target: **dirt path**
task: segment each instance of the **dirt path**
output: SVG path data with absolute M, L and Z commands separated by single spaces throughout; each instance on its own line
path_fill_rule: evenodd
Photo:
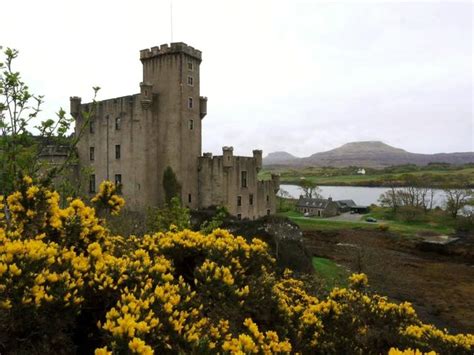
M 459 261 L 455 258 L 427 252 L 418 251 L 414 246 L 384 232 L 372 231 L 345 230 L 334 232 L 323 232 L 313 231 L 305 233 L 305 243 L 313 255 L 329 258 L 355 272 L 360 271 L 365 272 L 374 291 L 387 295 L 394 300 L 399 301 L 406 300 L 412 302 L 415 308 L 423 321 L 433 323 L 441 328 L 445 327 L 454 332 L 463 332 L 474 333 L 474 265 Z

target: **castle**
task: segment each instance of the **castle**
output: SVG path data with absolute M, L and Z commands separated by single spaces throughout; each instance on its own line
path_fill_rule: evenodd
M 88 192 L 93 194 L 102 180 L 110 180 L 118 184 L 129 208 L 133 210 L 140 210 L 149 206 L 162 206 L 165 202 L 165 193 L 163 185 L 163 173 L 167 167 L 171 167 L 181 186 L 181 202 L 191 209 L 202 209 L 214 206 L 225 206 L 231 214 L 240 218 L 253 219 L 276 212 L 276 193 L 279 188 L 279 177 L 273 174 L 271 180 L 259 181 L 257 175 L 262 166 L 262 150 L 253 150 L 253 157 L 233 156 L 233 147 L 223 147 L 223 156 L 214 156 L 210 153 L 201 154 L 202 146 L 202 128 L 201 121 L 207 114 L 207 98 L 200 95 L 200 65 L 202 58 L 202 52 L 184 43 L 172 43 L 140 51 L 140 59 L 143 65 L 143 81 L 140 85 L 140 94 L 99 101 L 87 127 L 79 132 L 86 122 L 83 112 L 89 112 L 91 103 L 82 104 L 80 97 L 70 97 L 71 114 L 76 120 L 76 135 L 81 135 L 78 145 L 79 168 L 88 171 Z

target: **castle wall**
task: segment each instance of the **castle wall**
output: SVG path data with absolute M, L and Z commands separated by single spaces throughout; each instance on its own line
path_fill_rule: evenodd
M 228 210 L 230 214 L 243 218 L 254 219 L 268 214 L 272 214 L 276 212 L 276 192 L 279 186 L 277 182 L 273 180 L 267 181 L 258 181 L 259 160 L 253 157 L 247 157 L 228 155 L 224 152 L 224 156 L 211 156 L 207 154 L 199 158 L 199 208 L 207 208 L 213 206 L 225 206 Z M 246 176 L 246 185 L 242 179 L 242 175 L 243 171 Z
M 158 192 L 153 174 L 156 170 L 158 162 L 156 158 L 156 137 L 158 128 L 155 117 L 153 106 L 144 110 L 141 105 L 140 94 L 98 102 L 88 125 L 84 127 L 81 138 L 78 144 L 79 166 L 82 177 L 84 192 L 89 193 L 89 175 L 94 173 L 97 192 L 101 181 L 108 180 L 115 182 L 116 175 L 121 175 L 122 185 L 122 192 L 127 202 L 128 207 L 134 209 L 156 204 Z M 80 134 L 79 129 L 84 126 L 85 119 L 80 112 L 89 112 L 92 103 L 80 105 L 76 110 L 76 135 Z M 120 146 L 120 157 L 116 159 L 116 146 Z M 90 148 L 94 149 L 94 160 L 90 159 Z M 91 132 L 89 127 L 91 124 L 93 128 Z

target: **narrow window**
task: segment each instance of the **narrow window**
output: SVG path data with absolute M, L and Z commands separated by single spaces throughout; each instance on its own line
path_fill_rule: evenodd
M 192 201 L 192 195 L 190 194 L 188 194 L 188 203 L 191 203 Z
M 115 130 L 120 130 L 121 128 L 121 119 L 122 118 L 118 117 L 116 118 L 115 119 Z
M 192 62 L 188 62 L 188 70 L 192 71 L 193 69 L 193 63 Z
M 94 193 L 96 192 L 95 175 L 96 174 L 92 174 L 90 175 L 89 184 L 89 191 L 90 193 Z
M 94 147 L 90 147 L 90 161 L 94 161 L 95 159 L 95 149 Z
M 188 76 L 187 79 L 187 83 L 189 86 L 193 86 L 194 85 L 193 82 L 193 78 L 192 76 Z
M 249 197 L 249 205 L 253 205 L 253 194 L 250 194 Z
M 94 120 L 90 120 L 89 125 L 89 132 L 90 134 L 94 134 L 95 132 L 95 122 Z
M 237 214 L 237 219 L 240 220 L 242 219 L 242 215 L 241 214 Z
M 241 184 L 242 188 L 246 188 L 247 186 L 247 171 L 242 171 L 241 174 Z
M 188 99 L 188 108 L 191 109 L 193 108 L 193 99 L 194 98 L 190 97 Z
M 268 203 L 270 199 L 269 200 L 269 195 L 266 195 L 266 202 Z
M 241 196 L 237 196 L 237 206 L 241 206 L 242 204 L 242 197 Z
M 120 159 L 121 157 L 121 146 L 119 145 L 115 145 L 115 157 L 116 159 Z
M 271 212 L 270 209 L 267 209 L 267 215 L 270 215 Z
M 189 120 L 188 125 L 189 125 L 189 129 L 192 130 L 193 130 L 194 126 L 194 122 L 191 118 L 191 120 Z
M 121 193 L 122 191 L 123 184 L 122 183 L 122 175 L 120 174 L 115 174 L 115 184 L 117 188 L 118 193 Z

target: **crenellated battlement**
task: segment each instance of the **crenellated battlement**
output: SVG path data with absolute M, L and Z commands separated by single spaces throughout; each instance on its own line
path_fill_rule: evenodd
M 202 52 L 182 42 L 174 42 L 169 45 L 167 44 L 162 44 L 160 47 L 156 46 L 149 49 L 144 49 L 140 51 L 140 59 L 143 63 L 144 60 L 168 54 L 184 53 L 200 61 L 202 60 Z

